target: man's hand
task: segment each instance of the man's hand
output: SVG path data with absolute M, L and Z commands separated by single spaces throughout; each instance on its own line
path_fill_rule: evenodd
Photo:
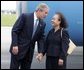
M 18 54 L 18 46 L 13 46 L 12 51 L 13 54 L 16 55 Z
M 42 53 L 38 53 L 36 57 L 37 60 L 40 61 L 42 60 L 43 56 L 43 54 Z
M 61 65 L 59 66 L 63 65 L 63 59 L 59 59 L 58 61 L 58 65 Z

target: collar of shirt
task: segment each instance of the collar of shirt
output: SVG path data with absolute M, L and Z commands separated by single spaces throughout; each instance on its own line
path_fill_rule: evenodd
M 36 15 L 36 12 L 34 12 L 34 21 L 36 21 L 38 19 Z
M 34 12 L 34 26 L 36 21 L 38 19 L 36 15 L 36 12 Z M 38 22 L 39 24 L 39 21 Z

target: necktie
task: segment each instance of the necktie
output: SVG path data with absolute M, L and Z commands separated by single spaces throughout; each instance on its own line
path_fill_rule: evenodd
M 38 24 L 38 20 L 37 18 L 33 28 L 33 32 L 32 37 L 33 37 L 36 31 Z

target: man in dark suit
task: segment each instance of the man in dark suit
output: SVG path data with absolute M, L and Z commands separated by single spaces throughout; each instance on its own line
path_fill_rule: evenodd
M 20 67 L 22 69 L 30 69 L 33 56 L 35 43 L 37 40 L 38 46 L 38 52 L 39 54 L 42 53 L 44 45 L 44 33 L 45 25 L 46 25 L 44 21 L 43 22 L 43 17 L 44 19 L 47 15 L 49 10 L 49 8 L 46 4 L 42 3 L 37 6 L 39 7 L 37 7 L 35 12 L 30 14 L 22 14 L 18 19 L 14 25 L 12 29 L 12 43 L 10 49 L 11 54 L 11 58 L 10 69 L 18 69 Z

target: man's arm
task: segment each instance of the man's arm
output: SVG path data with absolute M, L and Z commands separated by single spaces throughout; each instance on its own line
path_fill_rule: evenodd
M 12 52 L 13 54 L 17 54 L 18 52 L 18 35 L 23 27 L 24 25 L 24 14 L 22 14 L 17 20 L 14 25 L 12 29 L 12 42 L 11 46 Z
M 17 46 L 18 44 L 18 35 L 22 28 L 23 28 L 24 22 L 24 14 L 22 14 L 17 20 L 14 25 L 12 29 L 12 46 Z
M 43 56 L 43 52 L 45 51 L 44 46 L 45 34 L 44 36 L 45 28 L 46 25 L 44 25 L 42 32 L 42 33 L 39 40 L 37 41 L 38 45 L 38 53 L 36 57 L 36 60 L 37 58 L 40 62 L 42 60 Z
M 38 45 L 38 53 L 43 53 L 44 51 L 44 45 L 45 35 L 44 34 L 45 30 L 45 26 L 47 25 L 44 25 L 41 36 L 40 37 L 37 41 Z

